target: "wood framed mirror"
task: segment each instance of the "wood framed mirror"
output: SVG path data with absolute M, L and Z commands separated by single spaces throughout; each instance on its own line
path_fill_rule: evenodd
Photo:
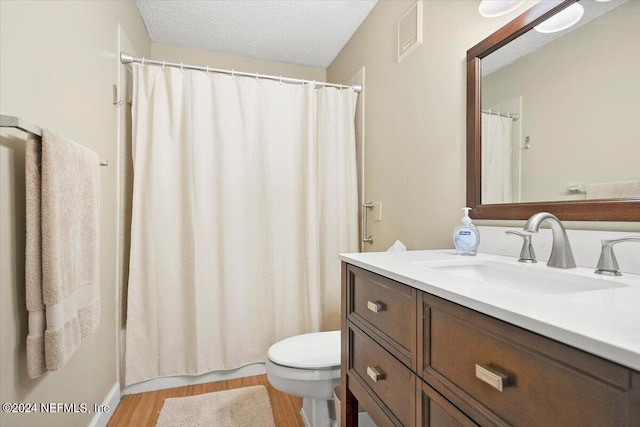
M 589 221 L 640 221 L 640 198 L 635 195 L 628 198 L 604 198 L 588 199 L 586 195 L 574 195 L 568 193 L 567 200 L 558 200 L 553 197 L 534 200 L 518 197 L 517 202 L 506 199 L 497 203 L 489 203 L 483 199 L 482 144 L 483 72 L 483 59 L 524 35 L 549 18 L 579 2 L 575 0 L 547 0 L 538 3 L 487 38 L 467 51 L 467 206 L 472 208 L 471 217 L 479 219 L 493 219 L 516 220 L 527 219 L 536 212 L 547 211 L 553 213 L 562 220 Z M 631 162 L 632 174 L 640 181 L 640 163 L 636 164 L 635 154 L 632 154 L 633 160 L 628 160 L 628 156 L 618 157 L 620 162 Z M 633 146 L 624 148 L 640 155 L 640 131 L 626 141 Z M 585 191 L 572 188 L 569 183 L 563 183 L 565 191 L 573 192 Z M 546 174 L 545 166 L 537 165 L 540 174 Z M 590 85 L 585 84 L 584 91 L 591 91 Z M 634 105 L 640 105 L 640 98 L 634 100 Z M 612 163 L 611 169 L 617 169 L 617 163 Z M 552 76 L 553 71 L 543 70 Z M 517 148 L 522 148 L 520 139 Z M 640 126 L 640 121 L 636 118 L 635 122 Z M 592 63 L 599 58 L 591 58 Z M 605 140 L 598 144 L 608 144 Z M 583 168 L 590 167 L 584 163 Z M 619 162 L 614 158 L 611 162 Z

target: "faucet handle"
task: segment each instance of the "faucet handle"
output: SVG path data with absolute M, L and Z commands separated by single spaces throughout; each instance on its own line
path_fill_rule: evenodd
M 509 230 L 504 233 L 515 235 L 523 238 L 523 243 L 520 255 L 519 262 L 528 263 L 536 263 L 535 255 L 532 243 L 533 232 L 523 231 Z
M 602 246 L 600 257 L 597 266 L 596 274 L 615 276 L 619 276 L 623 275 L 619 271 L 619 267 L 613 249 L 613 245 L 622 242 L 626 242 L 633 241 L 640 242 L 640 237 L 632 236 L 624 238 L 607 240 L 601 240 Z

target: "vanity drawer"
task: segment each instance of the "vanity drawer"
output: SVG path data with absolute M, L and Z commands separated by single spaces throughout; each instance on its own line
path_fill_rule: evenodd
M 419 408 L 417 425 L 423 427 L 475 427 L 479 426 L 426 383 L 418 379 L 418 394 L 417 398 L 421 407 Z
M 373 396 L 379 408 L 385 408 L 386 418 L 392 425 L 415 426 L 415 395 L 416 375 L 381 347 L 361 330 L 350 324 L 349 329 L 350 350 L 349 375 L 358 382 L 366 392 Z
M 353 266 L 348 266 L 348 278 L 347 313 L 348 319 L 373 337 L 384 347 L 407 366 L 415 369 L 416 328 L 417 320 L 416 312 L 417 291 L 413 288 Z
M 482 425 L 546 426 L 615 426 L 638 425 L 638 408 L 637 393 L 632 393 L 631 384 L 638 379 L 633 371 L 487 316 L 431 296 L 424 295 L 424 335 L 423 376 L 443 393 L 453 393 L 449 400 Z M 501 391 L 498 387 L 502 376 L 505 383 Z

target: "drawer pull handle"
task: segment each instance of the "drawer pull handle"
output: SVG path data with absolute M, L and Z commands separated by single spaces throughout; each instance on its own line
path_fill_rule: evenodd
M 381 311 L 383 311 L 383 304 L 379 302 L 377 302 L 367 301 L 367 308 L 371 311 L 375 313 L 377 313 Z
M 385 376 L 382 372 L 375 368 L 369 367 L 367 367 L 367 374 L 374 382 L 378 382 L 379 381 L 384 380 Z
M 487 384 L 496 389 L 502 392 L 504 387 L 508 387 L 508 376 L 505 375 L 499 372 L 494 369 L 476 364 L 475 367 L 476 373 L 476 377 Z

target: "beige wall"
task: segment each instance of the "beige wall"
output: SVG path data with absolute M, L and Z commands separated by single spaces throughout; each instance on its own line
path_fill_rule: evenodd
M 606 14 L 485 77 L 483 81 L 483 107 L 487 108 L 518 96 L 523 96 L 522 135 L 530 137 L 531 149 L 521 150 L 522 162 L 522 201 L 585 199 L 585 193 L 573 195 L 566 190 L 568 185 L 586 184 L 640 179 L 640 59 L 640 2 L 627 2 Z
M 112 84 L 116 83 L 118 38 L 118 23 L 122 26 L 140 53 L 149 55 L 150 41 L 133 1 L 3 1 L 0 6 L 0 111 L 4 114 L 19 116 L 32 124 L 53 129 L 97 152 L 100 158 L 109 160 L 109 166 L 101 168 L 100 284 L 102 317 L 99 329 L 83 343 L 82 347 L 60 371 L 49 373 L 32 381 L 27 377 L 24 353 L 27 327 L 24 294 L 24 133 L 2 129 L 0 136 L 0 262 L 1 267 L 0 304 L 0 402 L 15 402 L 102 403 L 117 380 L 116 318 L 117 214 L 118 207 L 117 188 L 118 158 L 117 135 L 117 110 L 112 104 Z M 86 426 L 93 415 L 68 413 L 11 415 L 0 412 L 0 426 Z
M 244 72 L 265 74 L 311 80 L 324 81 L 326 77 L 326 73 L 324 69 L 303 66 L 272 61 L 268 61 L 246 57 L 230 54 L 214 52 L 171 45 L 153 42 L 151 49 L 151 54 L 154 59 L 166 61 L 204 66 L 209 66 L 214 68 L 231 69 Z
M 465 59 L 467 50 L 522 12 L 524 7 L 502 17 L 489 19 L 478 15 L 478 0 L 453 1 L 423 1 L 423 44 L 399 64 L 396 59 L 396 22 L 414 2 L 380 0 L 364 22 L 327 70 L 328 81 L 345 81 L 361 67 L 366 66 L 365 137 L 365 197 L 367 201 L 382 201 L 382 222 L 369 221 L 369 230 L 376 242 L 366 250 L 386 250 L 396 239 L 400 239 L 411 249 L 452 248 L 452 232 L 462 216 L 461 208 L 465 205 L 466 147 L 466 78 Z M 637 231 L 640 223 L 599 223 L 576 222 L 567 224 L 571 228 L 626 230 Z M 480 224 L 522 227 L 522 221 L 476 221 Z M 526 8 L 536 2 L 528 2 Z
M 462 215 L 461 209 L 465 204 L 465 57 L 468 49 L 514 17 L 516 13 L 493 19 L 482 18 L 478 13 L 478 1 L 423 1 L 423 44 L 401 62 L 397 63 L 396 43 L 397 21 L 414 2 L 381 0 L 327 70 L 328 81 L 345 81 L 364 65 L 366 69 L 365 133 L 365 198 L 369 201 L 382 201 L 382 222 L 369 221 L 369 230 L 376 242 L 366 250 L 384 250 L 399 238 L 411 249 L 452 247 L 452 234 Z

